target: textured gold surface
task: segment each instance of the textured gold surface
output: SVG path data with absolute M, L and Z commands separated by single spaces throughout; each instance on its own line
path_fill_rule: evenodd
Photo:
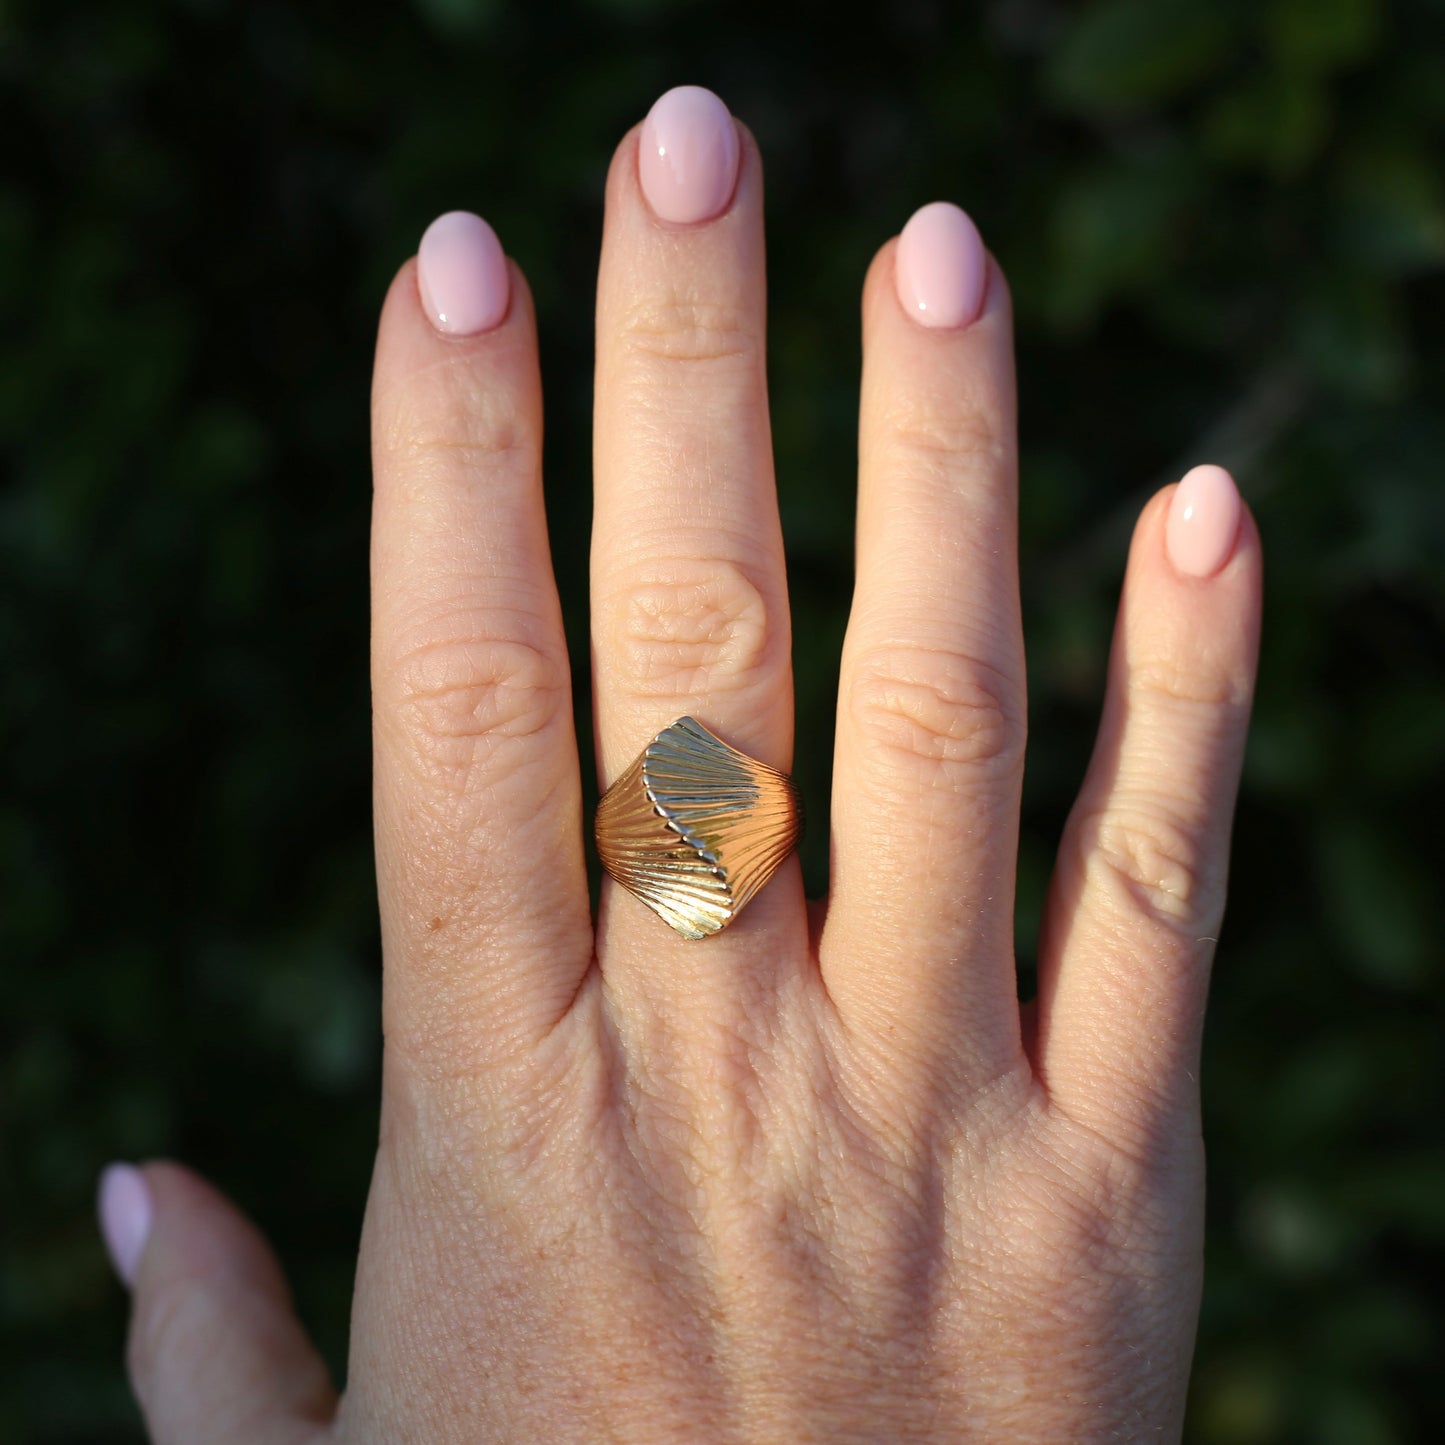
M 608 873 L 685 937 L 698 940 L 723 930 L 763 886 L 797 843 L 802 821 L 800 794 L 790 777 L 727 745 L 690 716 L 663 729 L 601 799 L 596 813 L 595 834 L 599 856 Z

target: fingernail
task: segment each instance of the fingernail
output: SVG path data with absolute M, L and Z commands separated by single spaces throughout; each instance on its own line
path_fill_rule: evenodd
M 152 1225 L 153 1205 L 149 1187 L 142 1172 L 131 1164 L 113 1162 L 103 1170 L 100 1178 L 98 1208 L 101 1232 L 114 1269 L 127 1287 L 131 1287 Z
M 639 173 L 643 193 L 652 211 L 663 220 L 676 223 L 694 223 L 715 217 L 725 211 L 735 190 L 740 156 L 737 130 L 727 106 L 711 91 L 699 86 L 676 86 L 656 100 L 643 125 L 639 150 Z
M 1201 465 L 1188 472 L 1178 484 L 1171 501 L 1165 529 L 1166 552 L 1173 566 L 1185 576 L 1207 578 L 1220 570 L 1233 552 L 1238 532 L 1242 505 L 1237 488 L 1229 472 L 1217 465 Z
M 903 228 L 896 251 L 895 268 L 898 296 L 905 311 L 923 325 L 935 328 L 961 328 L 975 321 L 982 306 L 986 276 L 986 253 L 977 228 L 965 211 L 948 202 L 933 202 L 918 209 Z
M 423 308 L 434 326 L 445 335 L 472 336 L 493 328 L 504 318 L 508 308 L 510 285 L 504 252 L 494 230 L 483 218 L 468 212 L 456 211 L 439 216 L 426 230 L 418 248 L 418 285 Z

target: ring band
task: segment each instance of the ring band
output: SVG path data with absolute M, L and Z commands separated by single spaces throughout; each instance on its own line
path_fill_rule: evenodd
M 795 847 L 802 828 L 801 795 L 791 777 L 728 745 L 687 715 L 661 731 L 605 793 L 596 810 L 595 835 L 599 857 L 608 874 L 686 938 L 697 940 L 720 932 L 732 922 Z

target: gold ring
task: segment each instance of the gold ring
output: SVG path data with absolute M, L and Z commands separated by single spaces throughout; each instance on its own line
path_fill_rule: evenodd
M 801 796 L 791 777 L 728 745 L 688 715 L 662 730 L 601 798 L 594 823 L 599 857 L 608 874 L 686 938 L 697 940 L 718 933 L 731 923 L 795 847 L 802 828 Z

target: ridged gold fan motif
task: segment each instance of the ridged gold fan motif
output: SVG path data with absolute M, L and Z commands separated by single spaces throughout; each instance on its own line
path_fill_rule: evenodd
M 801 800 L 796 786 L 788 776 L 727 745 L 693 718 L 685 716 L 661 731 L 604 795 L 596 813 L 595 833 L 599 856 L 608 873 L 688 939 L 700 939 L 721 932 L 763 886 L 797 843 L 802 823 Z

